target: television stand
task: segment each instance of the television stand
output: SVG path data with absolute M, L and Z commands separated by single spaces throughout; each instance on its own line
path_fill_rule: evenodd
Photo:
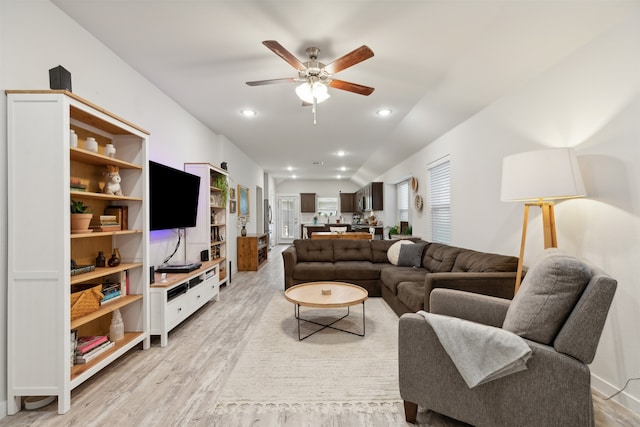
M 188 273 L 196 270 L 200 268 L 202 264 L 198 262 L 182 264 L 164 264 L 159 266 L 155 271 L 161 273 Z

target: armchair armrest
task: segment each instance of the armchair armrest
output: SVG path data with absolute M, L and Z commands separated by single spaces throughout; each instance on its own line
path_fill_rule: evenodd
M 283 261 L 284 265 L 284 288 L 285 290 L 293 286 L 293 271 L 294 267 L 297 262 L 297 254 L 295 246 L 290 246 L 282 252 Z
M 424 305 L 426 311 L 430 311 L 429 304 L 430 295 L 433 290 L 437 288 L 442 288 L 453 289 L 508 299 L 512 299 L 514 295 L 516 272 L 445 272 L 441 273 L 430 273 L 425 276 L 425 296 Z
M 506 299 L 457 290 L 437 288 L 433 290 L 430 296 L 430 312 L 459 318 L 496 327 L 502 327 L 506 313 L 511 301 Z

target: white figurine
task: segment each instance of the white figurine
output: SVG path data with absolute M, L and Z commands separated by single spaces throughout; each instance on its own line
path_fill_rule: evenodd
M 119 173 L 119 169 L 117 166 L 107 165 L 107 171 L 105 175 L 105 184 L 103 192 L 106 194 L 118 195 L 121 196 L 123 195 L 120 184 L 121 180 Z

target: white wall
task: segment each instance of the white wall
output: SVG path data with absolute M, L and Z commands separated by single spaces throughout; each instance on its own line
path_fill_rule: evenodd
M 576 150 L 588 193 L 588 198 L 564 201 L 555 205 L 559 247 L 566 252 L 589 259 L 618 280 L 618 289 L 595 360 L 591 366 L 594 387 L 608 395 L 624 385 L 628 378 L 640 376 L 640 340 L 637 333 L 640 322 L 640 281 L 637 271 L 640 252 L 640 59 L 636 52 L 640 38 L 640 14 L 636 13 L 623 24 L 566 58 L 550 69 L 498 101 L 377 179 L 390 183 L 407 173 L 420 178 L 420 184 L 426 182 L 426 164 L 450 154 L 452 182 L 452 241 L 454 245 L 518 256 L 522 223 L 523 205 L 500 202 L 501 159 L 505 156 L 514 153 L 550 147 L 574 146 Z M 543 249 L 539 212 L 530 217 L 525 263 L 529 264 Z M 640 381 L 635 381 L 616 400 L 640 413 Z M 427 208 L 421 213 L 412 212 L 414 234 L 429 238 Z M 418 190 L 426 199 L 425 186 L 421 185 Z
M 339 199 L 340 192 L 349 193 L 353 193 L 359 190 L 360 186 L 348 180 L 306 180 L 290 179 L 277 184 L 276 194 L 281 195 L 299 195 L 301 193 L 315 193 L 319 197 L 334 197 Z M 305 223 L 312 223 L 314 214 L 310 213 L 302 213 L 298 212 L 298 221 L 300 224 Z M 351 223 L 351 213 L 342 213 L 345 223 Z
M 6 98 L 4 89 L 49 89 L 48 69 L 61 65 L 71 72 L 73 93 L 151 132 L 149 148 L 150 159 L 182 170 L 183 162 L 207 162 L 217 166 L 224 160 L 235 166 L 230 172 L 236 181 L 252 188 L 262 184 L 262 170 L 225 138 L 211 131 L 113 53 L 48 0 L 1 0 L 0 5 L 0 87 L 2 91 L 0 106 L 0 118 L 3 130 L 0 135 L 0 146 L 6 147 Z M 6 413 L 6 287 L 0 287 L 0 394 L 0 417 Z M 176 231 L 151 232 L 150 261 L 154 266 L 174 250 L 177 239 Z M 6 175 L 4 173 L 0 182 L 0 252 L 0 277 L 6 277 L 7 271 L 6 259 L 7 201 Z M 0 150 L 0 170 L 7 171 L 6 148 Z M 230 257 L 235 260 L 235 235 L 228 236 Z M 184 247 L 174 259 L 184 259 Z

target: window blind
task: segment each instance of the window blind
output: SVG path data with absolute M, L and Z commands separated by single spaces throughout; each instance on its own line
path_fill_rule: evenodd
M 429 206 L 431 217 L 432 241 L 446 244 L 450 244 L 451 226 L 450 197 L 450 161 L 446 160 L 435 165 L 428 169 L 429 179 Z
M 409 180 L 400 182 L 396 185 L 397 197 L 397 208 L 398 210 L 397 215 L 398 221 L 409 221 Z

